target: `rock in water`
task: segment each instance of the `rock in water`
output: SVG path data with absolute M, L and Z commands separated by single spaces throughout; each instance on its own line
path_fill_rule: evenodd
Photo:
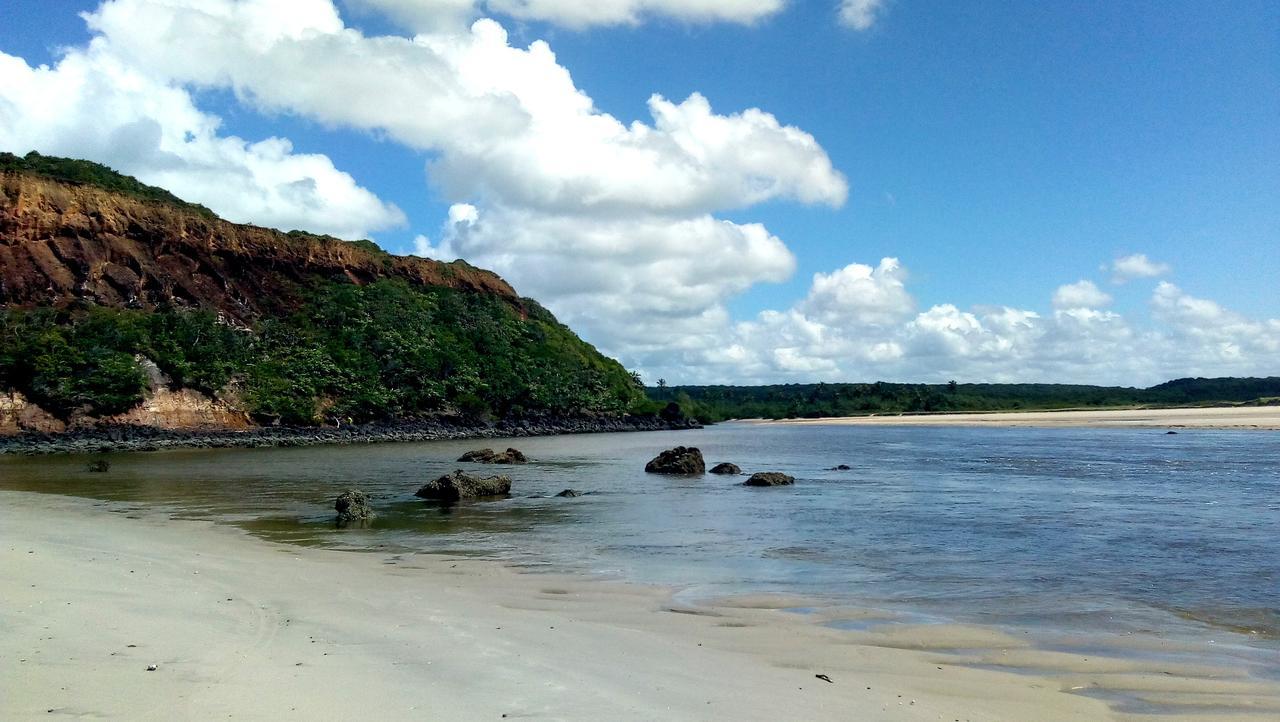
M 737 475 L 742 473 L 741 468 L 735 464 L 724 462 L 717 465 L 710 470 L 710 473 L 714 474 L 729 475 Z
M 578 497 L 582 495 L 579 491 L 572 489 L 565 489 L 554 496 L 564 498 L 571 498 Z
M 335 502 L 338 524 L 343 525 L 372 519 L 375 515 L 369 502 L 369 498 L 364 492 L 356 490 L 349 490 L 338 496 Z
M 794 477 L 777 472 L 760 472 L 752 475 L 743 485 L 757 487 L 769 487 L 776 486 L 793 485 L 795 481 Z
M 527 458 L 521 451 L 509 447 L 506 451 L 495 456 L 495 461 L 492 463 L 503 464 L 524 464 L 528 462 Z
M 89 463 L 87 468 L 89 472 L 100 473 L 104 473 L 108 471 L 110 467 L 110 463 L 104 459 L 97 459 L 99 460 L 94 460 Z
M 506 476 L 480 477 L 457 470 L 422 486 L 414 495 L 426 499 L 449 501 L 509 495 L 511 487 L 511 479 Z
M 852 470 L 850 466 L 845 464 L 841 464 L 834 467 L 829 468 L 828 471 L 847 471 Z
M 663 452 L 648 463 L 645 468 L 647 473 L 681 475 L 693 475 L 705 473 L 705 462 L 699 449 L 692 447 L 685 447 L 681 446 Z
M 487 448 L 467 452 L 458 459 L 459 462 L 465 462 L 491 464 L 524 464 L 528 461 L 526 456 L 521 452 L 513 448 L 509 448 L 504 452 L 499 453 Z
M 483 449 L 475 450 L 464 453 L 458 460 L 458 462 L 473 463 L 491 463 L 496 454 L 492 449 L 485 448 Z

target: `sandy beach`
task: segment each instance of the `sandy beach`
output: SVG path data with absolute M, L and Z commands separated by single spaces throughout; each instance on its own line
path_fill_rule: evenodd
M 1028 427 L 1063 428 L 1095 427 L 1100 428 L 1160 428 L 1164 429 L 1199 428 L 1280 430 L 1280 406 L 1230 407 L 1196 408 L 1092 410 L 902 415 L 880 415 L 853 417 L 760 421 L 756 423 L 868 425 Z
M 1198 700 L 1210 711 L 1273 713 L 1280 711 L 1277 685 L 1212 669 L 1171 669 L 1110 658 L 1097 660 L 1031 649 L 1025 642 L 989 629 L 936 625 L 855 635 L 779 610 L 804 600 L 741 598 L 694 609 L 673 602 L 670 589 L 538 574 L 520 574 L 493 562 L 427 555 L 398 556 L 318 550 L 264 542 L 236 529 L 69 497 L 3 491 L 0 495 L 0 560 L 7 582 L 0 606 L 0 718 L 11 720 L 62 717 L 144 719 L 347 719 L 800 719 L 1041 720 L 1124 719 L 1102 700 L 1066 691 L 1121 687 L 1172 700 Z

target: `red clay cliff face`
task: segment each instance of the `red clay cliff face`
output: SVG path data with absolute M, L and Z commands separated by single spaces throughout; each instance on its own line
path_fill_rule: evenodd
M 290 235 L 268 229 L 223 221 L 189 209 L 22 174 L 0 175 L 0 306 L 64 306 L 78 300 L 119 308 L 191 307 L 220 312 L 232 319 L 247 322 L 268 311 L 288 310 L 297 299 L 297 285 L 311 277 L 342 278 L 361 285 L 383 278 L 400 278 L 410 283 L 499 295 L 518 307 L 520 301 L 512 287 L 495 274 L 459 262 L 443 263 L 419 258 L 389 256 L 341 240 L 305 235 Z

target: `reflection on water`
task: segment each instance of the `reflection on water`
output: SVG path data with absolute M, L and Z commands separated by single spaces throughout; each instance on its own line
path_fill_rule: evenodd
M 250 450 L 198 450 L 110 456 L 109 473 L 88 473 L 86 457 L 0 458 L 0 488 L 60 493 L 149 505 L 183 517 L 221 520 L 273 540 L 342 549 L 483 555 L 516 563 L 674 584 L 694 598 L 748 592 L 790 593 L 908 614 L 1027 628 L 1195 635 L 1212 624 L 1238 644 L 1275 651 L 1280 616 L 1280 435 L 1270 433 L 1132 430 L 798 427 L 727 424 L 698 432 L 572 436 L 514 440 L 534 463 L 505 470 L 516 480 L 511 499 L 443 506 L 412 497 L 423 481 L 465 465 L 454 461 L 464 450 L 501 441 Z M 710 463 L 733 461 L 748 471 L 778 470 L 798 477 L 795 488 L 747 489 L 733 477 L 667 478 L 643 474 L 644 463 L 659 450 L 678 444 L 699 445 Z M 366 528 L 335 529 L 332 499 L 348 487 L 369 492 L 379 517 Z M 554 498 L 565 487 L 592 492 L 579 498 Z

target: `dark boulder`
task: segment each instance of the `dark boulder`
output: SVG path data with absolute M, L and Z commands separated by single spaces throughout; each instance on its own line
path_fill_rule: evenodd
M 488 448 L 470 451 L 463 454 L 457 461 L 471 463 L 491 463 L 491 460 L 496 456 L 496 452 Z
M 705 462 L 699 449 L 692 447 L 686 447 L 680 446 L 661 453 L 646 465 L 645 471 L 649 473 L 680 475 L 693 475 L 705 473 Z
M 89 462 L 87 469 L 89 472 L 98 473 L 104 473 L 109 471 L 110 463 L 104 459 L 100 459 Z
M 465 499 L 501 496 L 509 495 L 511 488 L 511 479 L 506 476 L 480 477 L 457 470 L 424 485 L 414 495 L 426 499 L 449 501 Z
M 737 475 L 743 473 L 740 467 L 732 463 L 724 462 L 717 465 L 710 470 L 710 473 L 724 475 Z
M 561 498 L 573 498 L 578 497 L 582 495 L 582 493 L 576 490 L 572 489 L 565 489 L 554 496 Z
M 847 471 L 852 470 L 850 466 L 845 464 L 841 464 L 834 467 L 829 468 L 828 471 Z
M 513 448 L 508 448 L 506 451 L 496 455 L 494 463 L 501 464 L 526 464 L 528 461 L 527 457 L 521 452 Z
M 369 501 L 368 495 L 361 491 L 355 490 L 349 490 L 338 496 L 335 502 L 335 509 L 337 513 L 337 521 L 340 526 L 356 522 L 368 521 L 375 516 Z
M 505 452 L 496 452 L 488 448 L 467 452 L 458 459 L 459 462 L 465 462 L 489 464 L 525 464 L 529 460 L 521 451 L 509 447 Z
M 792 485 L 795 483 L 794 477 L 777 472 L 761 472 L 753 474 L 743 485 L 755 487 L 766 487 Z
M 679 404 L 670 401 L 663 409 L 659 411 L 659 416 L 663 421 L 674 424 L 686 422 L 686 416 Z

